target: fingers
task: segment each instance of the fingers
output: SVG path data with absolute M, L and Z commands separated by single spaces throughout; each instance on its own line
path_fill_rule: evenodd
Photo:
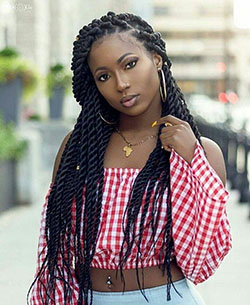
M 168 126 L 173 126 L 171 123 L 167 122 L 163 124 L 167 127 Z
M 183 138 L 183 135 L 187 134 L 188 128 L 190 128 L 188 122 L 182 120 L 171 115 L 169 115 L 160 118 L 152 124 L 152 127 L 159 126 L 164 124 L 165 125 L 161 130 L 160 138 L 162 146 L 163 149 L 170 152 L 172 151 L 172 149 L 176 150 L 178 146 L 180 146 L 181 139 Z
M 172 149 L 171 146 L 167 145 L 162 145 L 161 148 L 167 151 L 171 152 Z
M 174 146 L 175 140 L 176 127 L 172 126 L 170 127 L 166 127 L 162 128 L 162 131 L 160 135 L 161 145 L 162 143 L 162 149 L 166 149 L 164 150 L 171 152 L 171 151 Z
M 159 118 L 160 119 L 152 123 L 152 127 L 158 126 L 162 124 L 167 124 L 167 126 L 179 125 L 180 124 L 186 123 L 185 121 L 181 120 L 180 119 L 175 117 L 171 115 L 167 115 L 167 116 Z M 170 123 L 171 125 L 168 124 Z
M 171 142 L 171 141 L 162 140 L 161 142 L 162 146 L 162 148 L 166 149 L 167 147 L 169 149 L 174 148 L 172 143 Z
M 176 132 L 176 128 L 173 126 L 169 126 L 167 127 L 163 127 L 161 131 L 160 137 L 164 137 L 162 138 L 173 136 Z

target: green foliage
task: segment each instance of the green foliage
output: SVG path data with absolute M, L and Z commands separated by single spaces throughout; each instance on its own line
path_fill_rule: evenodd
M 0 52 L 0 56 L 3 57 L 7 57 L 11 58 L 9 57 L 15 58 L 20 56 L 20 55 L 17 50 L 16 50 L 13 48 L 7 47 L 3 49 Z
M 41 115 L 39 114 L 31 114 L 28 118 L 28 120 L 39 121 L 43 120 L 42 119 Z
M 16 134 L 15 129 L 12 123 L 5 124 L 3 121 L 2 117 L 0 115 L 0 160 L 8 160 L 12 159 L 19 160 L 25 153 L 27 149 L 28 145 L 27 141 L 19 139 L 18 135 Z
M 0 83 L 5 83 L 19 77 L 22 79 L 23 87 L 23 96 L 24 100 L 29 100 L 36 89 L 38 84 L 38 80 L 39 78 L 37 73 L 34 67 L 29 63 L 25 60 L 20 57 L 18 52 L 13 48 L 8 47 L 0 51 Z
M 51 96 L 53 88 L 62 88 L 64 89 L 64 93 L 67 94 L 71 91 L 72 79 L 72 74 L 69 72 L 67 70 L 62 64 L 58 63 L 52 66 L 51 65 L 49 72 L 47 76 L 47 92 L 49 96 Z

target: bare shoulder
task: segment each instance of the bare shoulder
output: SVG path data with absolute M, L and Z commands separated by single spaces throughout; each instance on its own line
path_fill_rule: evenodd
M 71 131 L 67 134 L 63 140 L 59 149 L 57 153 L 54 165 L 52 177 L 52 182 L 54 182 L 56 176 L 57 170 L 58 170 L 62 155 L 66 145 L 73 131 L 73 130 Z
M 216 172 L 225 186 L 226 182 L 226 171 L 224 158 L 221 149 L 217 143 L 210 139 L 205 137 L 201 137 L 201 141 L 202 143 L 207 156 L 208 161 L 213 168 Z

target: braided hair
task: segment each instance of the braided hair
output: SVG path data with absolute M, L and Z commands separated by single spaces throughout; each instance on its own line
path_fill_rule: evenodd
M 167 101 L 162 104 L 162 117 L 170 114 L 189 123 L 196 137 L 200 141 L 200 135 L 196 125 L 186 105 L 183 95 L 170 71 L 171 63 L 166 53 L 165 43 L 161 37 L 160 33 L 154 32 L 151 26 L 141 18 L 130 13 L 118 14 L 110 12 L 99 19 L 95 19 L 90 23 L 82 28 L 73 44 L 73 55 L 71 67 L 73 74 L 73 95 L 82 108 L 72 133 L 65 147 L 52 189 L 48 201 L 46 216 L 46 230 L 47 254 L 44 262 L 39 271 L 35 280 L 42 282 L 46 268 L 48 268 L 46 284 L 41 284 L 40 289 L 46 288 L 46 296 L 43 304 L 50 304 L 50 300 L 55 298 L 55 281 L 62 281 L 64 288 L 64 304 L 70 304 L 72 300 L 70 285 L 73 276 L 72 271 L 72 260 L 75 259 L 80 272 L 78 280 L 79 288 L 78 304 L 89 304 L 89 291 L 90 293 L 90 304 L 92 304 L 92 282 L 90 274 L 90 267 L 95 251 L 100 220 L 102 201 L 102 192 L 104 181 L 104 153 L 114 128 L 100 119 L 99 112 L 109 121 L 119 121 L 119 113 L 110 106 L 99 92 L 96 86 L 87 61 L 92 44 L 96 41 L 114 33 L 128 32 L 142 44 L 148 52 L 154 51 L 162 57 L 164 74 L 166 79 Z M 138 267 L 141 256 L 141 246 L 146 216 L 152 203 L 151 221 L 153 239 L 155 235 L 159 217 L 157 210 L 161 205 L 164 193 L 167 188 L 167 217 L 164 232 L 164 244 L 161 250 L 163 261 L 161 266 L 163 274 L 167 274 L 168 279 L 167 288 L 167 299 L 170 300 L 170 289 L 173 284 L 170 266 L 171 251 L 173 250 L 171 203 L 169 152 L 162 149 L 159 137 L 156 146 L 150 155 L 145 165 L 136 178 L 131 191 L 126 209 L 126 221 L 123 225 L 124 229 L 124 238 L 121 249 L 119 267 L 122 279 L 124 279 L 122 271 L 135 243 L 137 247 L 136 267 L 138 285 L 144 296 L 144 289 L 141 285 L 138 274 Z M 76 213 L 75 228 L 72 241 L 72 204 L 75 204 Z M 139 226 L 139 237 L 135 235 L 135 226 L 140 208 L 142 211 Z M 74 249 L 74 259 L 71 252 L 72 243 Z M 142 201 L 144 194 L 146 199 L 142 207 Z M 83 205 L 83 188 L 85 191 Z

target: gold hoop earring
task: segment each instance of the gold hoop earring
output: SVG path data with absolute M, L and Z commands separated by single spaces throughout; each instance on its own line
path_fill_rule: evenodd
M 102 120 L 107 124 L 110 125 L 114 125 L 118 123 L 116 122 L 110 122 L 105 119 L 99 111 L 99 115 Z
M 158 69 L 158 72 L 160 80 L 160 94 L 162 101 L 162 102 L 166 102 L 167 96 L 166 85 L 166 81 L 164 73 L 162 69 Z

